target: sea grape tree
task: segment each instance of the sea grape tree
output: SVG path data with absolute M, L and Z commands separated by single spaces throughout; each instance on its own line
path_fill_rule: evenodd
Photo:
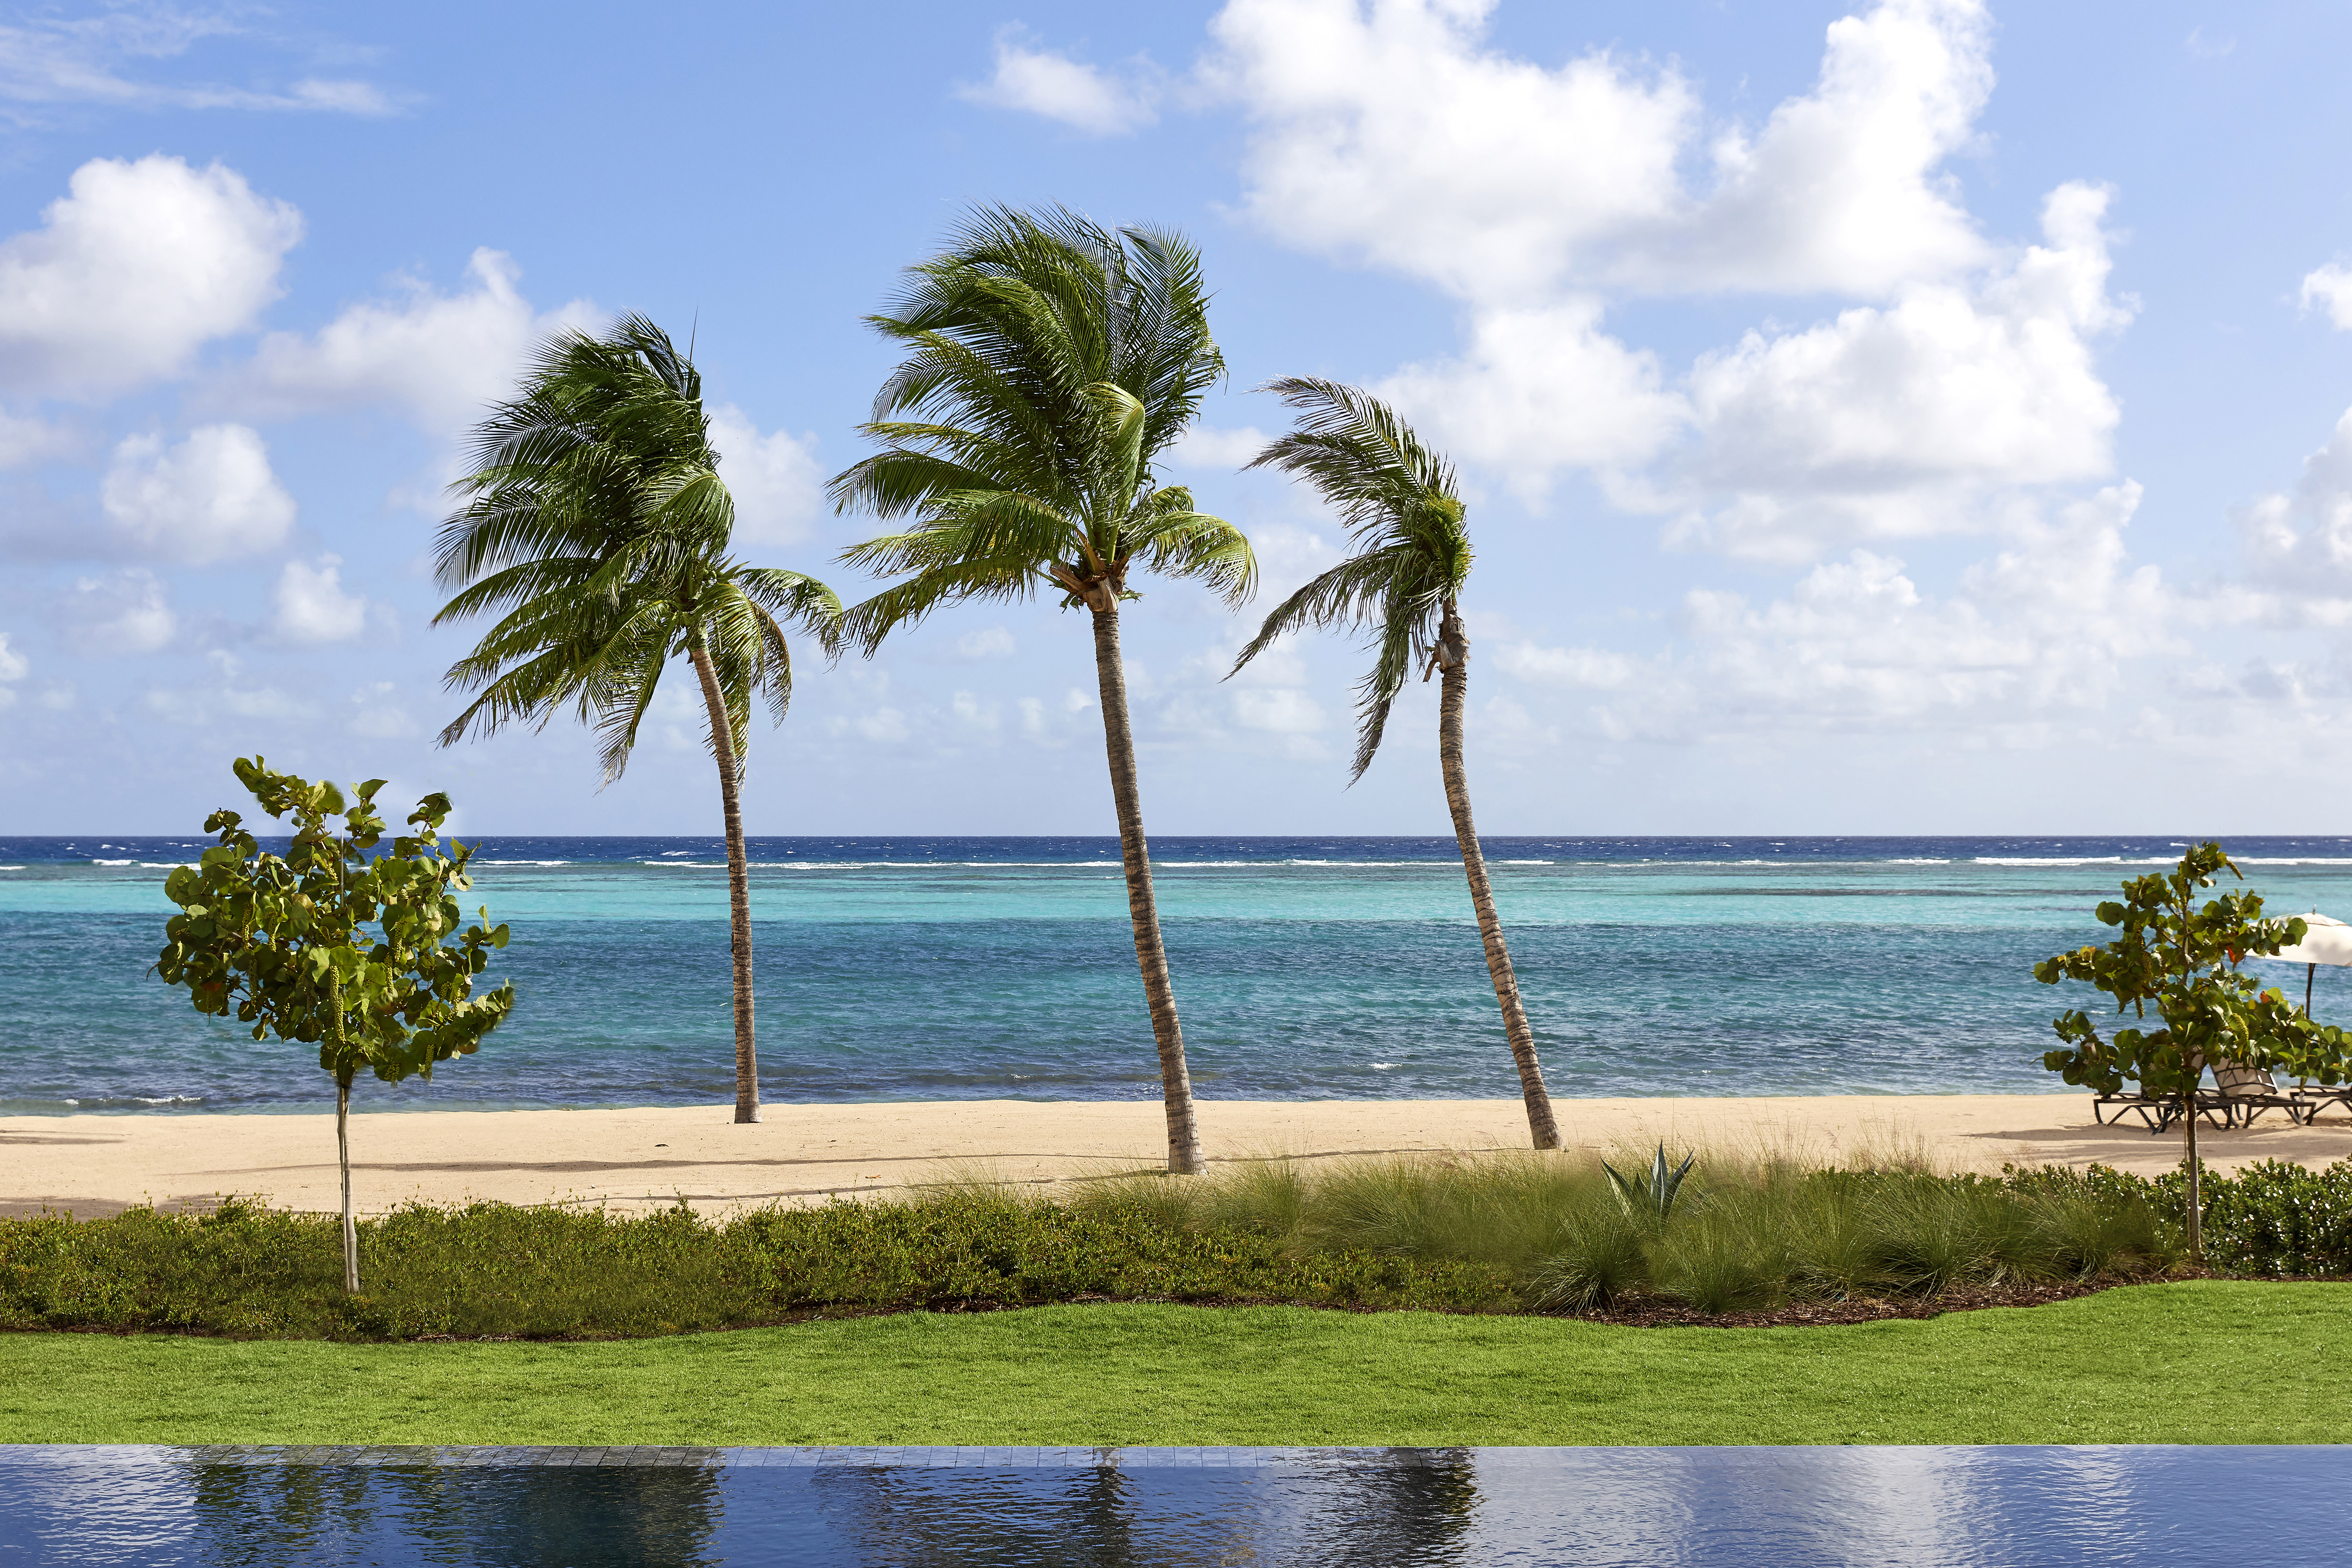
M 2191 1258 L 2201 1258 L 2201 1182 L 2197 1144 L 2196 1089 L 2207 1067 L 2239 1065 L 2273 1070 L 2333 1085 L 2352 1072 L 2347 1059 L 2352 1038 L 2335 1026 L 2319 1026 L 2275 988 L 2265 988 L 2238 967 L 2245 956 L 2272 956 L 2308 934 L 2302 918 L 2265 919 L 2259 893 L 2231 891 L 2199 904 L 2196 895 L 2225 872 L 2242 882 L 2242 875 L 2217 841 L 2190 848 L 2173 871 L 2139 876 L 2122 883 L 2123 900 L 2100 903 L 2095 916 L 2121 934 L 2104 946 L 2087 946 L 2036 964 L 2033 974 L 2042 983 L 2085 980 L 2115 998 L 2115 1012 L 2131 1011 L 2137 1023 L 2104 1037 L 2088 1013 L 2075 1009 L 2053 1021 L 2063 1046 L 2045 1054 L 2044 1064 L 2068 1082 L 2113 1095 L 2130 1079 L 2150 1096 L 2179 1096 L 2189 1193 L 2188 1238 Z M 2137 1028 L 2153 1007 L 2162 1028 Z
M 488 926 L 486 907 L 476 925 L 464 926 L 455 894 L 469 889 L 470 847 L 437 837 L 452 806 L 444 793 L 424 796 L 388 852 L 376 852 L 386 829 L 374 803 L 384 779 L 359 783 L 349 800 L 336 785 L 269 770 L 259 756 L 235 762 L 235 773 L 270 818 L 290 819 L 294 831 L 284 856 L 265 850 L 235 810 L 215 810 L 204 825 L 219 841 L 165 879 L 165 894 L 182 911 L 169 918 L 156 972 L 168 984 L 187 988 L 195 1010 L 247 1023 L 257 1041 L 269 1036 L 319 1046 L 319 1066 L 335 1081 L 346 1290 L 359 1290 L 347 1123 L 352 1082 L 363 1068 L 385 1082 L 431 1077 L 436 1063 L 473 1051 L 509 1014 L 515 998 L 509 984 L 476 996 L 476 978 L 509 936 L 506 925 Z

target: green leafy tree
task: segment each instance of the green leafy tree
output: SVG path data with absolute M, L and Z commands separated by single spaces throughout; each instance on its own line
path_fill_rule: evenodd
M 1044 591 L 1091 614 L 1100 704 L 1135 947 L 1161 1069 L 1171 1171 L 1197 1172 L 1202 1165 L 1181 1028 L 1156 910 L 1120 649 L 1120 606 L 1140 596 L 1129 583 L 1139 570 L 1200 582 L 1234 605 L 1253 590 L 1255 563 L 1246 538 L 1227 522 L 1198 512 L 1188 488 L 1157 483 L 1152 463 L 1195 417 L 1202 394 L 1223 376 L 1198 254 L 1179 234 L 1139 226 L 1111 232 L 1069 212 L 986 208 L 971 214 L 942 254 L 910 269 L 900 298 L 868 323 L 908 353 L 877 395 L 873 420 L 861 429 L 884 448 L 834 478 L 829 490 L 837 508 L 912 520 L 911 528 L 855 546 L 842 559 L 899 580 L 847 612 L 845 634 L 870 655 L 891 632 L 961 601 L 1022 601 Z
M 257 1041 L 269 1035 L 319 1046 L 319 1064 L 335 1082 L 346 1291 L 360 1289 L 349 1162 L 348 1114 L 352 1082 L 362 1068 L 387 1083 L 432 1075 L 436 1062 L 472 1052 L 509 1015 L 515 998 L 509 984 L 476 997 L 475 979 L 509 939 L 506 925 L 464 926 L 455 893 L 467 890 L 471 848 L 436 836 L 452 807 L 440 792 L 424 797 L 387 853 L 374 853 L 386 827 L 373 802 L 384 780 L 358 784 L 349 800 L 336 785 L 269 770 L 258 756 L 235 762 L 235 773 L 269 817 L 292 820 L 291 844 L 283 857 L 263 849 L 235 810 L 216 810 L 204 825 L 219 841 L 165 879 L 165 894 L 182 911 L 170 918 L 156 971 L 166 983 L 188 988 L 195 1010 L 247 1023 Z
M 602 338 L 562 332 L 543 348 L 519 392 L 477 428 L 477 470 L 455 487 L 468 502 L 444 524 L 438 542 L 439 581 L 455 591 L 436 624 L 497 612 L 501 619 L 446 674 L 447 685 L 480 694 L 439 736 L 444 746 L 520 721 L 539 728 L 567 709 L 600 734 L 604 783 L 622 776 L 664 671 L 683 657 L 698 679 L 720 790 L 729 868 L 738 1124 L 760 1122 L 748 873 L 739 797 L 752 709 L 759 701 L 780 724 L 791 700 L 793 669 L 785 627 L 801 627 L 830 655 L 837 645 L 841 602 L 824 584 L 795 571 L 748 566 L 728 555 L 735 513 L 709 435 L 698 370 L 649 319 L 630 315 Z
M 2161 1028 L 2125 1027 L 2104 1037 L 2088 1013 L 2074 1009 L 2053 1021 L 2063 1047 L 2045 1053 L 2044 1064 L 2068 1082 L 2114 1095 L 2130 1079 L 2149 1095 L 2179 1097 L 2188 1185 L 2188 1239 L 2191 1257 L 2201 1260 L 2202 1197 L 2195 1092 L 2207 1067 L 2238 1065 L 2271 1069 L 2330 1084 L 2344 1081 L 2351 1039 L 2335 1026 L 2318 1026 L 2276 988 L 2265 988 L 2238 967 L 2245 956 L 2272 956 L 2308 934 L 2302 918 L 2264 919 L 2259 894 L 2232 891 L 2199 904 L 2196 894 L 2215 884 L 2221 871 L 2242 881 L 2242 875 L 2217 841 L 2190 848 L 2172 872 L 2136 877 L 2122 883 L 2123 900 L 2100 903 L 2095 916 L 2121 934 L 2105 946 L 2088 946 L 2036 964 L 2033 976 L 2046 985 L 2070 979 L 2088 982 L 2115 998 L 2115 1009 L 2144 1021 L 2153 1007 Z
M 1349 783 L 1362 777 L 1381 746 L 1392 706 L 1413 669 L 1442 674 L 1437 749 L 1444 784 L 1492 982 L 1521 1086 L 1535 1148 L 1557 1149 L 1560 1138 L 1475 826 L 1463 750 L 1470 640 L 1458 610 L 1474 557 L 1452 467 L 1385 403 L 1354 387 L 1314 378 L 1287 378 L 1268 385 L 1300 417 L 1296 431 L 1273 442 L 1248 466 L 1271 466 L 1303 478 L 1332 507 L 1350 533 L 1355 552 L 1276 606 L 1234 663 L 1235 673 L 1286 634 L 1309 629 L 1345 628 L 1367 632 L 1376 656 L 1372 669 L 1359 684 L 1359 737 Z

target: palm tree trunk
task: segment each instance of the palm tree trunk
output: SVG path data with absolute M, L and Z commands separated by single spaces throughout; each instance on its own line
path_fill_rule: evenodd
M 748 891 L 748 873 L 740 808 L 740 768 L 726 705 L 699 624 L 688 632 L 688 651 L 705 697 L 721 790 L 729 870 L 737 1091 L 734 1122 L 754 1124 L 761 1120 L 755 1044 L 751 936 Z
M 1560 1146 L 1559 1135 L 1492 894 L 1491 886 L 1474 823 L 1464 759 L 1463 730 L 1469 653 L 1467 634 L 1453 604 L 1446 604 L 1442 621 L 1438 655 L 1442 676 L 1439 753 L 1444 786 L 1494 988 L 1519 1077 L 1535 1148 L 1555 1149 Z
M 1169 1169 L 1174 1174 L 1196 1174 L 1204 1169 L 1180 1023 L 1157 915 L 1147 844 L 1141 813 L 1118 632 L 1116 601 L 1111 607 L 1092 612 L 1102 715 L 1136 952 L 1160 1059 L 1168 1133 Z

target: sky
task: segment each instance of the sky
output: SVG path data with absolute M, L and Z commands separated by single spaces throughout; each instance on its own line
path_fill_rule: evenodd
M 1276 598 L 1339 559 L 1345 538 L 1307 493 L 1242 465 L 1285 425 L 1265 381 L 1325 374 L 1388 397 L 1461 467 L 1475 542 L 1469 769 L 1488 834 L 2344 832 L 2352 688 L 2352 5 L 2092 5 L 1274 0 L 1109 8 L 988 5 L 0 6 L 0 833 L 186 833 L 238 795 L 229 759 L 454 796 L 464 833 L 715 833 L 719 812 L 689 671 L 674 670 L 627 775 L 607 788 L 576 722 L 437 747 L 462 702 L 441 679 L 483 626 L 434 626 L 433 542 L 475 423 L 547 334 L 640 310 L 695 344 L 745 559 L 813 572 L 854 601 L 877 587 L 835 559 L 879 525 L 825 506 L 824 481 L 870 450 L 856 432 L 894 356 L 862 322 L 974 203 L 1065 204 L 1106 223 L 1175 225 L 1202 246 L 1230 377 L 1160 470 L 1255 541 L 1265 591 L 1237 614 L 1192 587 L 1146 580 L 1124 620 L 1147 821 L 1159 834 L 1444 833 L 1433 686 L 1408 693 L 1365 779 L 1346 785 L 1360 647 L 1340 635 L 1287 642 L 1230 681 L 1231 658 Z M 751 739 L 744 810 L 753 834 L 1111 833 L 1087 623 L 1051 597 L 943 612 L 867 659 L 803 656 L 790 716 Z

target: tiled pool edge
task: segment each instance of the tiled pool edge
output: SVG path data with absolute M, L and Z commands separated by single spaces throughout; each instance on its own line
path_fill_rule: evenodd
M 115 1465 L 162 1460 L 181 1464 L 292 1467 L 546 1469 L 802 1469 L 878 1467 L 944 1469 L 1399 1469 L 1457 1465 L 1466 1456 L 1486 1466 L 1554 1463 L 1569 1456 L 1670 1454 L 1694 1458 L 1805 1454 L 1809 1448 L 1718 1446 L 1685 1448 L 1493 1447 L 1412 1448 L 1336 1447 L 1090 1447 L 813 1446 L 793 1447 L 351 1445 L 0 1445 L 0 1467 Z M 2221 1453 L 2273 1448 L 2271 1445 L 2007 1445 L 1959 1446 L 1981 1455 L 2158 1448 Z M 1948 1446 L 1847 1445 L 1839 1448 L 1920 1453 L 1953 1451 Z M 2314 1444 L 2292 1448 L 2343 1449 L 2345 1445 Z
M 811 1447 L 710 1448 L 644 1446 L 551 1447 L 392 1445 L 247 1446 L 200 1445 L 0 1445 L 0 1466 L 118 1464 L 166 1458 L 182 1463 L 268 1467 L 600 1468 L 805 1469 L 845 1466 L 991 1469 L 1264 1469 L 1302 1465 L 1392 1469 L 1454 1462 L 1466 1450 L 1363 1448 Z M 1567 1449 L 1487 1449 L 1482 1455 L 1560 1453 Z

